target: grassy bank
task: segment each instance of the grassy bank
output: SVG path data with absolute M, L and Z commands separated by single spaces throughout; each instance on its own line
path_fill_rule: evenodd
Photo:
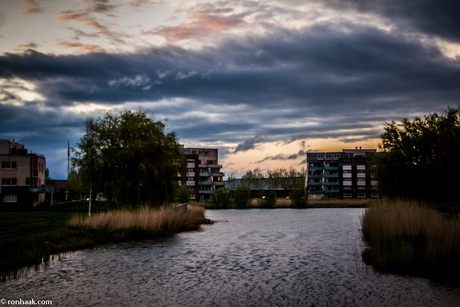
M 167 236 L 182 231 L 197 230 L 204 221 L 204 208 L 200 207 L 189 206 L 188 212 L 178 213 L 173 208 L 159 209 L 145 208 L 133 211 L 129 210 L 119 210 L 96 213 L 89 217 L 84 215 L 67 212 L 40 212 L 0 213 L 2 235 L 0 239 L 0 271 L 1 279 L 5 280 L 9 277 L 14 277 L 22 272 L 24 267 L 31 267 L 46 263 L 55 255 L 66 252 L 95 247 L 102 244 L 113 243 L 129 240 L 147 239 L 162 236 Z
M 460 272 L 460 220 L 455 216 L 444 214 L 426 205 L 414 202 L 398 201 L 379 201 L 370 206 L 363 215 L 361 221 L 364 240 L 368 243 L 368 247 L 363 251 L 362 256 L 366 264 L 371 265 L 376 271 L 391 273 L 408 274 L 418 276 L 446 279 L 457 279 Z

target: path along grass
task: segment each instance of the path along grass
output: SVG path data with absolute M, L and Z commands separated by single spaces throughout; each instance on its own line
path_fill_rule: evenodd
M 5 280 L 9 277 L 14 277 L 21 273 L 26 267 L 38 266 L 49 261 L 55 255 L 60 253 L 95 247 L 99 245 L 130 240 L 145 239 L 171 235 L 178 232 L 196 230 L 206 221 L 204 217 L 204 208 L 195 206 L 189 206 L 187 212 L 179 213 L 173 208 L 143 208 L 135 210 L 118 210 L 99 213 L 91 216 L 76 215 L 55 213 L 25 212 L 17 213 L 2 213 L 2 219 L 13 218 L 22 218 L 23 222 L 40 220 L 35 229 L 45 230 L 25 235 L 23 231 L 13 232 L 11 236 L 2 238 L 0 242 L 0 271 L 1 279 Z M 53 216 L 57 218 L 53 228 L 50 220 Z
M 369 244 L 362 254 L 363 260 L 377 271 L 391 273 L 408 274 L 418 276 L 446 279 L 457 279 L 460 273 L 460 221 L 457 216 L 444 214 L 424 204 L 415 202 L 382 200 L 374 203 L 364 212 L 361 221 L 364 240 Z

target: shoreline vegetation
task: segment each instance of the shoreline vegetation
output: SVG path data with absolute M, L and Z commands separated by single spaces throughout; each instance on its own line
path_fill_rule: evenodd
M 46 211 L 30 212 L 5 212 L 0 214 L 5 222 L 1 227 L 5 231 L 0 238 L 0 277 L 1 281 L 20 276 L 32 268 L 38 269 L 56 258 L 60 258 L 62 253 L 97 247 L 106 244 L 132 240 L 149 239 L 173 235 L 178 232 L 198 230 L 202 224 L 212 224 L 210 220 L 205 218 L 205 209 L 199 206 L 189 205 L 186 212 L 178 213 L 176 209 L 171 207 L 160 208 L 114 209 L 104 211 L 106 205 L 100 203 L 103 209 L 89 217 L 79 207 L 87 208 L 87 202 L 78 205 L 70 204 L 75 212 L 66 212 L 66 205 L 62 204 L 55 207 L 41 208 Z M 95 211 L 101 208 L 95 202 Z M 59 212 L 60 208 L 65 212 Z
M 439 280 L 459 283 L 458 278 L 460 271 L 460 219 L 457 211 L 452 210 L 447 213 L 421 202 L 396 200 L 380 200 L 371 205 L 363 214 L 361 219 L 363 238 L 368 245 L 362 253 L 363 261 L 368 265 L 372 266 L 375 271 L 386 273 L 400 274 L 431 278 Z
M 309 200 L 306 202 L 306 206 L 301 208 L 312 208 L 310 209 L 319 208 L 365 208 L 369 206 L 374 200 L 368 199 L 364 199 L 360 200 L 354 199 L 346 200 L 348 199 L 341 199 L 339 200 Z M 242 209 L 235 204 L 230 202 L 228 206 L 224 207 L 220 206 L 216 206 L 216 204 L 211 201 L 211 202 L 200 203 L 191 201 L 193 202 L 188 202 L 199 206 L 203 206 L 207 209 Z M 291 200 L 282 198 L 278 198 L 272 208 L 298 208 L 292 204 Z M 249 199 L 248 205 L 243 209 L 255 209 L 260 208 L 266 209 L 261 202 L 261 199 L 257 198 Z

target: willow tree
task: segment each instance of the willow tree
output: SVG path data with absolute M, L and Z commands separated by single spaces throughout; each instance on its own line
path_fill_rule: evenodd
M 104 192 L 107 198 L 120 204 L 133 206 L 146 204 L 156 206 L 173 201 L 176 186 L 178 169 L 182 159 L 182 154 L 175 133 L 165 133 L 165 126 L 162 122 L 151 119 L 145 111 L 127 111 L 117 114 L 107 113 L 104 117 L 92 118 L 87 119 L 83 129 L 84 135 L 77 145 L 79 149 L 73 162 L 78 169 L 87 188 L 91 187 L 93 191 Z
M 404 119 L 400 123 L 392 122 L 385 125 L 382 137 L 381 153 L 376 155 L 371 163 L 373 174 L 378 181 L 379 192 L 382 196 L 417 199 L 443 203 L 458 204 L 457 190 L 460 184 L 460 126 L 459 109 L 450 108 L 441 115 L 435 113 L 421 118 L 415 118 L 414 120 Z

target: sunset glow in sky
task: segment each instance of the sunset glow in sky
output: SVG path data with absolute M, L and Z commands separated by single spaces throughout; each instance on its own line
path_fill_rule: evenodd
M 102 116 L 107 112 L 139 109 L 149 111 L 155 119 L 165 121 L 168 131 L 175 131 L 181 144 L 191 147 L 218 147 L 225 174 L 240 175 L 251 168 L 302 167 L 306 151 L 361 147 L 377 148 L 384 123 L 446 110 L 448 106 L 457 107 L 460 101 L 460 5 L 458 1 L 415 0 L 399 1 L 377 0 L 278 0 L 193 1 L 171 0 L 2 0 L 0 7 L 0 139 L 16 140 L 37 152 L 45 154 L 53 179 L 65 179 L 67 175 L 67 140 L 74 148 L 82 134 L 84 118 Z

